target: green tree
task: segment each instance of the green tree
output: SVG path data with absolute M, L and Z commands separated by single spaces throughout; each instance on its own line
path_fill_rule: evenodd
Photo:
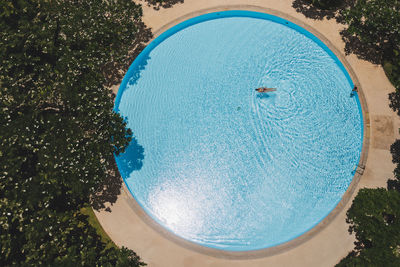
M 132 251 L 125 248 L 119 249 L 112 247 L 106 248 L 100 237 L 92 227 L 87 223 L 87 216 L 75 211 L 65 212 L 58 214 L 51 210 L 47 209 L 31 212 L 25 210 L 15 222 L 15 216 L 9 215 L 12 210 L 8 209 L 6 215 L 1 215 L 1 221 L 7 221 L 7 228 L 9 235 L 7 239 L 1 239 L 2 253 L 7 260 L 2 262 L 3 265 L 32 266 L 54 266 L 58 265 L 65 266 L 143 266 L 144 264 L 140 262 L 140 258 Z
M 350 209 L 347 211 L 347 221 L 350 225 L 349 230 L 350 233 L 355 233 L 356 240 L 354 250 L 336 266 L 400 266 L 400 193 L 395 190 L 387 190 L 383 188 L 377 189 L 361 189 L 355 198 Z
M 348 45 L 357 45 L 361 46 L 361 50 L 364 49 L 365 53 L 369 53 L 381 60 L 385 59 L 389 59 L 393 56 L 394 50 L 399 51 L 400 45 L 400 2 L 397 0 L 359 0 L 355 1 L 352 1 L 348 7 L 340 12 L 347 26 L 344 32 L 344 36 L 348 43 Z M 360 50 L 360 47 L 356 47 L 352 50 Z
M 138 261 L 133 252 L 126 250 L 104 250 L 95 232 L 87 223 L 86 217 L 76 215 L 80 208 L 89 203 L 115 169 L 113 154 L 122 153 L 130 141 L 132 133 L 121 116 L 113 111 L 113 95 L 106 85 L 106 72 L 118 62 L 125 62 L 137 35 L 142 14 L 141 7 L 130 0 L 57 0 L 53 1 L 39 0 L 8 0 L 0 2 L 0 118 L 0 225 L 0 262 L 4 265 L 14 264 L 19 265 L 52 265 L 56 263 L 91 266 L 90 259 L 104 257 L 104 265 L 120 263 L 136 267 Z M 54 238 L 44 237 L 50 228 L 55 229 Z
M 392 58 L 389 60 L 385 60 L 384 64 L 384 68 L 385 72 L 389 79 L 395 87 L 396 88 L 395 92 L 393 92 L 389 94 L 389 98 L 390 102 L 389 105 L 400 117 L 400 50 L 394 50 L 394 54 Z M 395 162 L 398 163 L 400 162 Z

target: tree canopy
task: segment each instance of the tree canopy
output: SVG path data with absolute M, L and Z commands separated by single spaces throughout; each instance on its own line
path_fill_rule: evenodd
M 354 250 L 336 266 L 400 266 L 400 193 L 395 190 L 388 190 L 382 188 L 378 189 L 361 189 L 355 198 L 351 207 L 347 213 L 347 222 L 350 223 L 349 232 L 355 233 L 356 239 Z
M 56 213 L 49 209 L 43 209 L 32 212 L 27 211 L 15 221 L 8 219 L 9 225 L 4 225 L 6 230 L 14 228 L 14 232 L 8 231 L 7 239 L 2 236 L 2 263 L 6 265 L 29 266 L 55 266 L 59 265 L 64 266 L 138 266 L 142 265 L 138 256 L 132 251 L 125 248 L 119 249 L 113 247 L 107 248 L 105 244 L 92 226 L 88 222 L 86 216 L 77 211 L 72 211 L 60 213 Z M 23 231 L 15 233 L 15 226 L 21 227 Z M 0 219 L 5 222 L 7 219 L 1 216 Z
M 112 249 L 105 250 L 95 232 L 87 223 L 86 217 L 78 214 L 79 208 L 87 204 L 115 168 L 113 154 L 122 153 L 131 140 L 132 133 L 121 116 L 113 111 L 113 95 L 106 85 L 106 72 L 113 63 L 126 61 L 139 30 L 138 25 L 141 19 L 141 7 L 130 0 L 57 0 L 53 1 L 37 0 L 8 0 L 0 2 L 0 126 L 0 242 L 0 262 L 4 265 L 52 265 L 59 263 L 76 266 L 108 265 L 113 266 L 119 263 L 136 267 L 140 262 L 133 251 Z
M 341 13 L 347 26 L 346 31 L 349 35 L 356 37 L 362 45 L 375 49 L 370 51 L 375 51 L 375 53 L 382 53 L 382 56 L 391 57 L 394 49 L 399 50 L 400 46 L 400 2 L 397 0 L 358 0 L 352 2 L 347 8 L 342 10 Z

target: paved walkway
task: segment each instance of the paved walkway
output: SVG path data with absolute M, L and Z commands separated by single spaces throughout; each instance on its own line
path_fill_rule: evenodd
M 125 246 L 137 252 L 150 267 L 174 267 L 183 266 L 188 267 L 247 266 L 314 266 L 319 267 L 336 265 L 353 247 L 354 237 L 349 235 L 347 231 L 348 226 L 345 222 L 345 214 L 352 201 L 343 200 L 332 216 L 307 234 L 298 241 L 279 250 L 271 250 L 264 253 L 251 256 L 246 259 L 235 259 L 226 255 L 218 255 L 192 248 L 188 244 L 177 239 L 152 223 L 135 202 L 124 185 L 122 192 L 117 201 L 111 208 L 112 212 L 95 212 L 104 229 L 118 246 Z M 394 168 L 389 150 L 390 146 L 399 135 L 400 119 L 388 107 L 388 93 L 395 90 L 386 77 L 381 67 L 359 59 L 353 55 L 347 56 L 339 55 L 353 72 L 353 81 L 357 78 L 362 89 L 368 111 L 364 111 L 364 117 L 369 118 L 366 122 L 366 139 L 370 139 L 364 146 L 366 168 L 362 176 L 357 176 L 352 183 L 355 191 L 363 187 L 385 187 L 387 179 L 393 176 L 392 172 Z M 308 19 L 293 9 L 289 0 L 271 0 L 267 1 L 245 0 L 185 0 L 184 4 L 177 4 L 172 8 L 156 10 L 144 4 L 144 22 L 150 27 L 156 35 L 179 22 L 193 16 L 203 13 L 207 10 L 242 9 L 265 11 L 272 9 L 275 13 L 295 20 L 295 22 L 308 29 L 313 29 L 322 36 L 322 40 L 329 43 L 333 50 L 343 51 L 344 45 L 339 34 L 343 26 L 338 24 L 333 20 L 314 20 Z M 355 195 L 348 191 L 346 198 L 350 200 Z

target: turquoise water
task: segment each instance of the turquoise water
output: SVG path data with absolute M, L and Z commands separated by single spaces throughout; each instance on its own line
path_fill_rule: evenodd
M 306 232 L 318 223 L 337 205 L 353 178 L 353 167 L 358 164 L 362 143 L 362 119 L 357 96 L 349 97 L 353 84 L 340 62 L 318 39 L 296 25 L 272 16 L 254 12 L 233 11 L 204 15 L 174 27 L 150 44 L 134 62 L 120 87 L 115 108 L 127 121 L 134 134 L 134 139 L 125 154 L 116 158 L 121 175 L 136 200 L 151 217 L 168 230 L 185 239 L 209 247 L 232 251 L 245 251 L 265 248 L 286 242 Z M 262 86 L 278 88 L 276 92 L 265 94 L 257 93 L 254 89 Z

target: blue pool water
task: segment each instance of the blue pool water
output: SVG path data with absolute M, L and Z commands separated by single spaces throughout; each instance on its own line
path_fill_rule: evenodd
M 142 208 L 157 222 L 178 236 L 201 245 L 231 251 L 244 251 L 266 248 L 286 242 L 308 231 L 325 217 L 337 205 L 353 178 L 353 167 L 358 164 L 362 145 L 362 117 L 357 96 L 351 97 L 352 81 L 343 66 L 329 49 L 313 35 L 291 22 L 266 14 L 244 11 L 230 11 L 203 15 L 180 24 L 164 33 L 149 45 L 134 62 L 122 82 L 114 107 L 127 121 L 134 134 L 134 139 L 124 154 L 116 158 L 119 169 L 128 188 Z M 254 89 L 262 86 L 278 88 L 275 93 L 259 94 Z

